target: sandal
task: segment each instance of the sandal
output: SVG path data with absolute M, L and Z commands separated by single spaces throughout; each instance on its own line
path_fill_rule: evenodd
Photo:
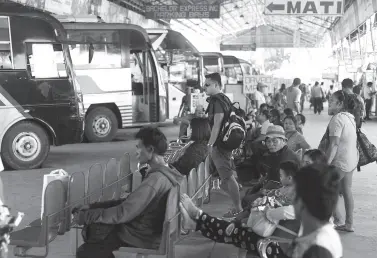
M 348 233 L 354 232 L 354 229 L 351 227 L 349 227 L 345 225 L 338 225 L 340 226 L 335 226 L 335 230 L 336 230 L 344 232 L 350 232 Z

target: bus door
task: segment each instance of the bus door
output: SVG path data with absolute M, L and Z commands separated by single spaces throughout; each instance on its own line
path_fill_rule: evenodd
M 159 98 L 158 79 L 156 66 L 154 64 L 154 60 L 152 55 L 150 51 L 131 51 L 131 65 L 132 89 L 133 101 L 132 105 L 133 113 L 133 123 L 156 122 L 160 121 Z

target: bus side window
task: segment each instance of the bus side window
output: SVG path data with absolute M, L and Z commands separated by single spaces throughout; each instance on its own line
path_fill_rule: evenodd
M 0 17 L 0 69 L 13 69 L 11 54 L 11 44 L 9 34 L 9 27 L 8 18 L 6 17 Z
M 27 43 L 26 51 L 27 59 L 27 68 L 32 77 L 36 79 L 53 78 L 66 78 L 67 76 L 66 65 L 64 56 L 62 46 L 61 44 L 41 43 Z
M 122 68 L 121 63 L 121 52 L 119 43 L 101 43 L 97 44 L 89 43 L 84 43 L 80 44 L 73 44 L 69 45 L 73 64 L 75 69 L 80 70 L 105 69 L 118 69 Z

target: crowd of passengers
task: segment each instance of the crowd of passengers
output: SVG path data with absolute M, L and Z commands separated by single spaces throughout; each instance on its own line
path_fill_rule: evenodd
M 112 252 L 123 246 L 154 249 L 160 246 L 167 195 L 172 186 L 180 185 L 191 169 L 196 167 L 208 157 L 210 162 L 210 172 L 221 178 L 221 189 L 225 191 L 233 202 L 233 207 L 219 219 L 199 210 L 187 195 L 182 195 L 180 205 L 185 228 L 200 231 L 203 236 L 217 242 L 232 244 L 253 253 L 256 253 L 258 242 L 264 238 L 252 230 L 253 226 L 249 223 L 253 215 L 252 209 L 258 206 L 268 197 L 274 197 L 281 205 L 276 208 L 267 208 L 263 213 L 267 222 L 280 225 L 271 235 L 293 240 L 286 244 L 271 243 L 267 253 L 268 257 L 321 258 L 339 258 L 344 255 L 339 235 L 335 229 L 353 233 L 353 199 L 351 189 L 353 173 L 357 166 L 358 158 L 356 143 L 356 122 L 353 110 L 356 106 L 347 95 L 345 89 L 333 93 L 329 101 L 329 114 L 332 118 L 318 149 L 311 149 L 302 134 L 305 117 L 301 114 L 295 114 L 289 107 L 281 114 L 277 109 L 269 109 L 269 105 L 261 105 L 256 117 L 259 125 L 248 132 L 246 143 L 247 154 L 241 163 L 242 171 L 235 171 L 231 152 L 221 147 L 218 138 L 225 112 L 223 107 L 214 96 L 221 93 L 221 77 L 217 72 L 206 76 L 206 93 L 210 96 L 208 109 L 205 113 L 199 108 L 196 114 L 186 119 L 191 128 L 190 140 L 183 153 L 170 164 L 165 163 L 164 154 L 168 148 L 168 143 L 164 134 L 157 128 L 142 128 L 137 134 L 136 156 L 141 165 L 147 164 L 148 168 L 140 186 L 124 199 L 100 203 L 79 207 L 74 214 L 75 221 L 80 225 L 87 225 L 85 242 L 77 251 L 77 258 L 114 257 Z M 237 174 L 251 175 L 253 183 L 241 200 Z M 344 198 L 346 213 L 345 225 L 341 223 L 341 217 L 337 210 L 340 193 Z M 353 83 L 350 79 L 343 81 L 343 89 L 353 88 Z M 296 87 L 301 83 L 296 78 L 292 87 Z

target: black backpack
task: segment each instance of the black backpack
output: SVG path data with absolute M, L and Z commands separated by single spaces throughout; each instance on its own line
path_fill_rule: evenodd
M 241 109 L 239 103 L 237 102 L 232 103 L 228 97 L 224 94 L 217 94 L 211 97 L 211 102 L 215 100 L 219 101 L 224 110 L 224 118 L 222 124 L 221 130 L 218 139 L 219 143 L 224 149 L 232 151 L 240 147 L 245 139 L 246 134 L 245 111 Z M 211 103 L 206 111 L 208 112 Z M 238 108 L 234 105 L 238 104 Z
M 363 103 L 359 100 L 357 95 L 353 93 L 344 93 L 347 111 L 353 115 L 354 115 L 357 128 L 361 128 L 363 116 Z

